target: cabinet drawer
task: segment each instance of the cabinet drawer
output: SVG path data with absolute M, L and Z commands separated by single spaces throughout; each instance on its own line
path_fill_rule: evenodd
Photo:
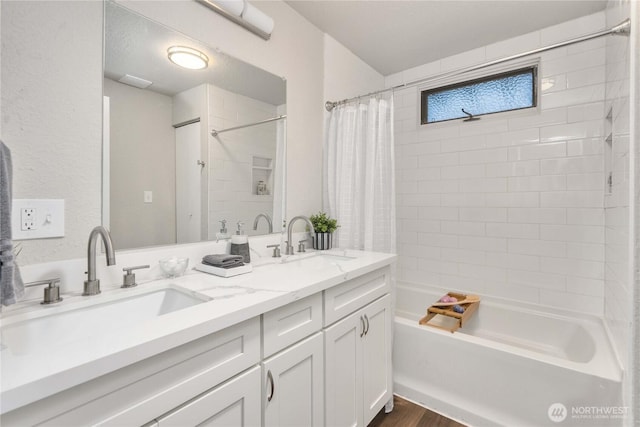
M 261 425 L 261 368 L 257 366 L 252 369 L 225 383 L 185 403 L 179 407 L 163 415 L 148 425 L 164 427 L 173 426 L 177 427 L 203 425 L 214 427 L 218 426 L 257 427 Z
M 324 291 L 324 327 L 337 321 L 371 302 L 383 295 L 390 292 L 390 267 L 385 267 L 366 274 L 331 288 Z
M 42 425 L 141 425 L 192 398 L 208 390 L 260 361 L 260 323 L 257 317 L 134 364 L 43 400 L 3 415 L 3 425 L 14 425 L 37 424 L 43 421 Z M 71 408 L 64 403 L 70 401 L 80 401 L 84 402 Z M 52 410 L 61 415 L 51 417 Z M 32 419 L 36 415 L 41 421 Z
M 320 292 L 318 293 L 294 302 L 264 314 L 263 317 L 264 356 L 265 358 L 296 342 L 301 340 L 321 329 L 322 325 L 322 296 Z

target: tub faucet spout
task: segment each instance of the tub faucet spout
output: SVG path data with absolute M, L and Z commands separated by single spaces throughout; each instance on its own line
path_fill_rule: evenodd
M 84 296 L 96 295 L 101 293 L 100 286 L 100 281 L 96 277 L 96 248 L 98 237 L 99 235 L 101 237 L 104 243 L 106 255 L 106 262 L 108 266 L 115 264 L 115 255 L 111 238 L 109 231 L 104 226 L 97 226 L 90 233 L 88 244 L 88 265 L 87 274 L 88 276 L 84 283 Z

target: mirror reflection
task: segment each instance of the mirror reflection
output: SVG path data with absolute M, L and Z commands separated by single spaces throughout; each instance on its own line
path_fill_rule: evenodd
M 107 2 L 105 8 L 103 223 L 110 228 L 117 249 L 123 249 L 225 238 L 236 232 L 239 223 L 244 233 L 251 235 L 270 233 L 269 218 L 273 232 L 281 232 L 284 209 L 284 180 L 286 96 L 286 83 L 282 78 L 238 60 L 118 5 Z M 188 69 L 169 60 L 169 50 L 176 51 L 190 61 Z M 252 229 L 258 216 L 257 230 Z M 180 52 L 185 46 L 190 52 Z

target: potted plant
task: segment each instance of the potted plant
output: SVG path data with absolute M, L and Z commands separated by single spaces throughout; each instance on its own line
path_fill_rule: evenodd
M 336 219 L 330 217 L 323 211 L 309 217 L 314 227 L 315 236 L 313 240 L 313 245 L 314 249 L 323 250 L 332 249 L 332 234 L 339 226 Z

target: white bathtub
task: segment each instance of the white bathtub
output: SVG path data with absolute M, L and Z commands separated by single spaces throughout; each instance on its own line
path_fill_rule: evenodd
M 622 426 L 625 408 L 621 406 L 622 372 L 603 324 L 598 318 L 579 315 L 566 316 L 554 310 L 483 299 L 478 310 L 462 328 L 455 333 L 417 324 L 430 304 L 445 292 L 434 290 L 430 292 L 400 283 L 397 288 L 393 361 L 394 369 L 394 392 L 444 415 L 472 426 L 543 426 L 547 425 L 606 426 Z M 562 412 L 562 406 L 556 404 L 564 405 L 566 418 L 559 423 Z

